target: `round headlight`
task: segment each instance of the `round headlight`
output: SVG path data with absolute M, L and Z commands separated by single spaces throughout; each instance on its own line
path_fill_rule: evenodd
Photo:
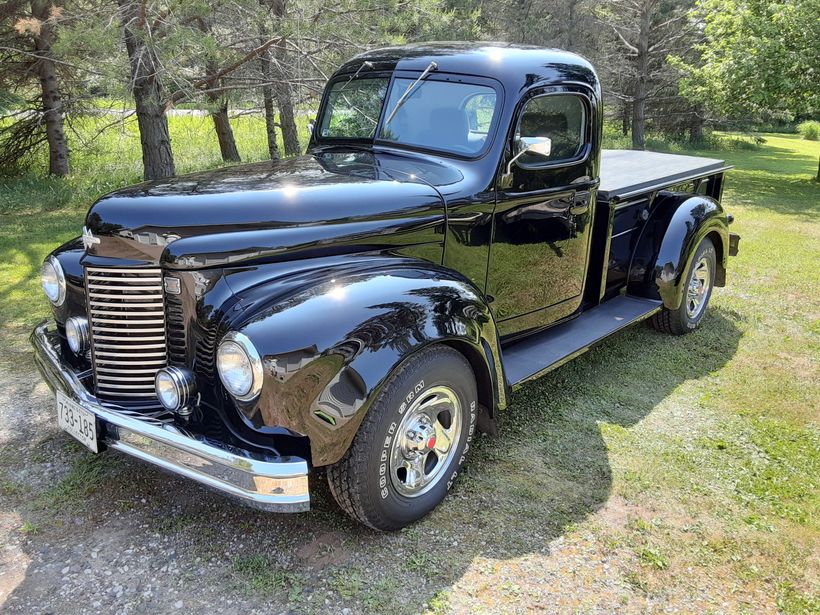
M 164 368 L 158 371 L 155 377 L 155 391 L 160 402 L 167 410 L 178 411 L 189 406 L 191 400 L 195 392 L 195 380 L 193 375 L 189 370 L 172 366 Z
M 65 299 L 66 287 L 64 272 L 58 260 L 54 256 L 49 256 L 42 265 L 41 272 L 41 282 L 44 292 L 52 303 L 57 306 L 61 306 Z
M 243 334 L 235 332 L 230 332 L 223 339 L 217 351 L 217 368 L 221 381 L 230 394 L 240 401 L 248 401 L 257 397 L 261 389 L 263 376 L 261 358 L 250 340 Z
M 71 317 L 66 322 L 66 336 L 69 347 L 76 355 L 86 351 L 89 346 L 89 333 L 88 322 L 85 318 L 79 317 Z

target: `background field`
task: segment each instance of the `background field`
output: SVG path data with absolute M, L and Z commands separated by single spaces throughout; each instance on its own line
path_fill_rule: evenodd
M 50 396 L 35 374 L 25 338 L 30 327 L 49 312 L 37 282 L 41 259 L 58 244 L 78 234 L 87 205 L 103 192 L 139 179 L 141 171 L 134 131 L 98 136 L 92 153 L 73 158 L 73 176 L 63 180 L 24 176 L 0 181 L 0 542 L 0 610 L 60 612 L 109 611 L 339 612 L 660 611 L 675 608 L 690 612 L 818 612 L 820 435 L 818 431 L 820 302 L 820 184 L 813 181 L 819 146 L 793 135 L 765 134 L 762 146 L 727 135 L 711 140 L 717 151 L 697 152 L 726 159 L 737 167 L 729 176 L 724 202 L 742 236 L 740 255 L 731 262 L 729 287 L 717 290 L 701 330 L 682 338 L 667 338 L 644 327 L 632 328 L 518 393 L 503 418 L 499 439 L 479 438 L 466 471 L 445 504 L 426 520 L 396 535 L 369 532 L 342 517 L 317 475 L 315 510 L 300 516 L 270 516 L 252 511 L 128 458 L 91 455 L 54 427 Z M 180 172 L 219 164 L 208 118 L 172 117 L 172 136 Z M 261 159 L 266 152 L 257 118 L 245 117 L 234 124 L 244 159 Z M 655 141 L 653 147 L 677 149 L 676 145 Z

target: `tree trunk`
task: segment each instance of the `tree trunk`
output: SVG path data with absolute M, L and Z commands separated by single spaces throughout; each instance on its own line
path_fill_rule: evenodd
M 623 136 L 627 136 L 629 134 L 630 122 L 631 111 L 629 101 L 624 100 L 622 104 L 622 132 Z
M 290 88 L 288 84 L 279 82 L 275 87 L 276 96 L 284 147 L 284 152 L 286 156 L 297 155 L 301 153 L 301 150 L 298 138 L 298 131 L 295 120 L 295 117 Z
M 632 107 L 632 149 L 645 150 L 645 109 L 646 101 L 645 86 L 642 88 L 640 80 L 636 85 L 636 92 Z
M 818 170 L 816 178 L 816 181 L 820 182 L 820 158 L 818 161 Z
M 118 0 L 125 42 L 128 55 L 131 74 L 131 88 L 134 98 L 140 134 L 145 180 L 158 179 L 175 175 L 175 169 L 161 83 L 157 71 L 157 59 L 153 51 L 145 42 L 146 33 L 138 2 L 131 0 Z
M 703 119 L 701 109 L 699 106 L 695 106 L 691 112 L 689 124 L 689 140 L 693 143 L 702 143 L 704 138 L 703 127 Z
M 642 5 L 641 9 L 638 40 L 637 44 L 636 71 L 636 77 L 633 95 L 632 108 L 632 149 L 645 149 L 645 118 L 649 72 L 649 39 L 651 27 L 651 8 L 650 3 L 645 1 Z
M 280 158 L 277 141 L 274 104 L 274 98 L 273 89 L 271 85 L 272 76 L 271 65 L 271 55 L 269 49 L 259 56 L 259 63 L 264 83 L 262 90 L 265 114 L 266 135 L 269 153 L 271 160 L 277 160 Z M 265 30 L 264 26 L 260 26 L 260 41 L 262 44 L 270 38 Z
M 273 52 L 274 62 L 274 68 L 273 72 L 276 82 L 273 88 L 279 112 L 279 123 L 283 138 L 284 152 L 286 156 L 297 155 L 301 153 L 292 99 L 291 89 L 286 80 L 286 76 L 283 68 L 286 55 L 282 41 L 281 45 L 277 45 Z
M 276 129 L 273 91 L 271 86 L 268 85 L 263 88 L 263 95 L 265 114 L 266 133 L 269 153 L 271 160 L 278 160 L 280 157 L 278 147 Z
M 32 16 L 42 22 L 40 32 L 35 38 L 35 47 L 38 57 L 37 66 L 41 89 L 41 95 L 47 140 L 49 147 L 49 175 L 64 176 L 69 173 L 69 151 L 64 129 L 64 121 L 61 96 L 58 83 L 55 64 L 51 58 L 51 50 L 54 37 L 53 27 L 48 21 L 52 4 L 50 2 L 36 1 L 31 4 Z
M 214 125 L 223 162 L 242 162 L 236 144 L 229 117 L 227 99 L 216 88 L 222 85 L 221 80 L 207 83 L 207 96 L 214 110 L 210 112 Z M 206 62 L 206 69 L 209 75 L 214 75 L 220 72 L 215 60 L 211 59 Z M 210 32 L 210 28 L 203 20 L 201 29 L 205 33 Z
M 301 151 L 298 139 L 298 130 L 296 125 L 292 99 L 292 93 L 290 85 L 286 82 L 287 76 L 284 69 L 287 60 L 286 39 L 282 39 L 274 48 L 272 53 L 274 61 L 273 76 L 275 81 L 274 92 L 279 112 L 280 126 L 283 138 L 285 156 L 299 155 Z M 273 0 L 271 7 L 274 15 L 281 21 L 286 15 L 286 0 Z
M 211 116 L 213 120 L 223 162 L 240 162 L 241 158 L 238 151 L 228 115 L 228 108 L 227 101 L 223 100 L 219 101 L 219 96 L 215 95 L 209 98 L 215 103 L 219 102 L 219 108 L 215 111 L 211 112 Z
M 562 41 L 562 48 L 569 51 L 574 51 L 576 47 L 575 43 L 578 39 L 576 25 L 576 12 L 578 0 L 568 0 L 566 4 L 567 11 L 565 23 L 563 24 Z
M 228 108 L 227 99 L 221 95 L 218 91 L 210 91 L 206 94 L 214 109 L 210 114 L 213 121 L 223 162 L 240 162 L 241 158 L 238 151 L 228 115 Z M 214 61 L 210 61 L 206 63 L 206 69 L 210 75 L 218 73 L 218 67 Z M 207 84 L 208 89 L 213 90 L 218 84 L 215 82 Z

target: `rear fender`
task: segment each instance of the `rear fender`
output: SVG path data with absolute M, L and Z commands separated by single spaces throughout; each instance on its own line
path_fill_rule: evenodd
M 378 267 L 372 259 L 367 270 L 339 272 L 327 271 L 322 281 L 314 277 L 313 284 L 267 303 L 260 300 L 269 288 L 271 297 L 275 293 L 276 279 L 238 295 L 247 308 L 229 326 L 247 335 L 263 358 L 264 383 L 257 402 L 236 405 L 247 425 L 261 433 L 281 426 L 310 438 L 312 465 L 320 466 L 337 462 L 349 447 L 367 411 L 389 376 L 399 369 L 405 359 L 431 343 L 448 343 L 465 354 L 476 372 L 479 388 L 486 388 L 481 403 L 492 411 L 506 403 L 496 326 L 485 300 L 466 278 L 455 272 L 426 262 L 385 257 Z
M 627 292 L 632 295 L 662 300 L 667 309 L 678 309 L 682 301 L 685 283 L 683 279 L 698 246 L 704 238 L 709 237 L 714 243 L 717 254 L 716 286 L 725 286 L 725 275 L 728 253 L 729 234 L 727 217 L 719 203 L 710 197 L 671 193 L 661 193 L 653 206 L 652 213 L 643 229 L 630 264 Z

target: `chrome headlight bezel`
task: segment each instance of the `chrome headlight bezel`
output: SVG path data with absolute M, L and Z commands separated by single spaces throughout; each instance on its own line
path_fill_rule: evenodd
M 52 255 L 46 258 L 41 267 L 41 286 L 48 299 L 54 306 L 59 307 L 65 302 L 66 294 L 66 283 L 64 271 L 58 259 Z M 56 293 L 49 292 L 48 288 L 56 283 Z M 47 280 L 47 275 L 50 279 L 53 275 L 53 280 Z
M 247 402 L 256 399 L 260 394 L 263 382 L 263 370 L 261 358 L 254 345 L 247 336 L 239 332 L 232 331 L 226 334 L 222 339 L 217 349 L 216 356 L 217 371 L 223 385 L 230 395 L 240 401 Z M 230 378 L 227 365 L 228 353 L 234 358 L 244 359 L 246 369 L 250 380 L 246 386 L 237 386 L 236 382 Z
M 159 401 L 168 411 L 180 411 L 190 405 L 196 393 L 196 382 L 193 374 L 187 369 L 174 366 L 169 366 L 159 370 L 155 376 L 154 382 L 155 392 Z M 170 389 L 173 396 L 169 399 L 166 395 Z

